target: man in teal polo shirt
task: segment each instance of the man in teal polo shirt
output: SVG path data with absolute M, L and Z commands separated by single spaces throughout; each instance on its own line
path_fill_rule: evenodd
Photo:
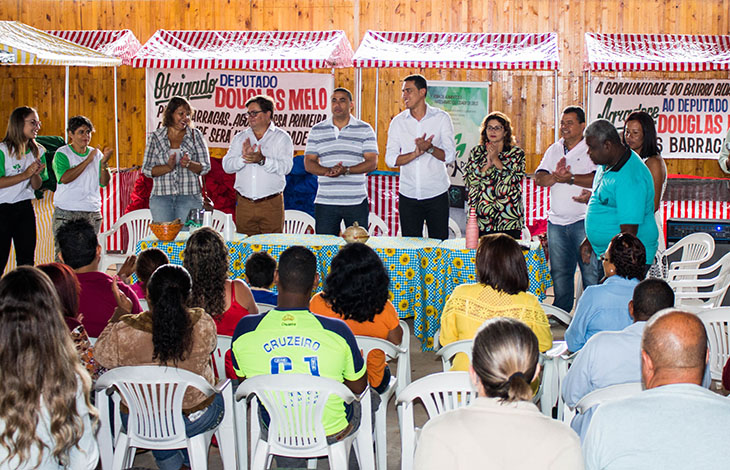
M 654 189 L 651 173 L 635 152 L 623 145 L 616 129 L 609 121 L 601 119 L 590 124 L 584 133 L 589 156 L 598 167 L 593 181 L 592 194 L 588 204 L 585 222 L 586 239 L 581 245 L 581 255 L 584 263 L 590 262 L 591 249 L 599 256 L 604 254 L 611 239 L 620 232 L 628 232 L 638 237 L 645 246 L 647 263 L 654 259 L 658 244 L 658 231 L 654 216 Z
M 278 289 L 277 307 L 265 314 L 244 316 L 238 324 L 233 336 L 231 349 L 234 368 L 239 377 L 252 377 L 260 375 L 287 373 L 308 374 L 325 377 L 344 383 L 357 396 L 366 389 L 367 383 L 366 367 L 354 336 L 348 326 L 341 320 L 313 315 L 308 308 L 313 288 L 318 284 L 317 263 L 315 255 L 309 249 L 299 246 L 293 246 L 282 252 L 274 279 Z M 360 410 L 358 401 L 346 406 L 341 398 L 331 396 L 325 408 L 323 423 L 328 439 L 338 440 L 354 431 L 359 425 Z M 278 464 L 282 466 L 282 459 L 277 457 Z M 295 466 L 291 462 L 283 466 Z

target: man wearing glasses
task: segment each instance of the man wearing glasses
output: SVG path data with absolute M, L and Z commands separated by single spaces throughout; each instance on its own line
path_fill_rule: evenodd
M 427 225 L 429 238 L 448 239 L 449 198 L 448 193 L 450 182 L 446 165 L 455 161 L 455 145 L 453 125 L 450 117 L 445 111 L 429 106 L 425 101 L 427 93 L 427 82 L 422 75 L 412 75 L 405 78 L 402 85 L 402 98 L 406 109 L 392 119 L 389 128 L 385 159 L 387 166 L 400 168 L 399 205 L 400 222 L 403 236 L 410 237 L 423 237 L 423 223 Z
M 223 159 L 222 164 L 225 173 L 236 173 L 234 188 L 237 193 L 236 222 L 237 232 L 252 235 L 264 233 L 281 233 L 284 225 L 284 207 L 282 193 L 286 183 L 286 175 L 291 171 L 293 164 L 293 143 L 288 133 L 273 124 L 274 100 L 264 94 L 249 99 L 246 103 L 249 128 L 235 135 L 231 142 L 229 150 Z

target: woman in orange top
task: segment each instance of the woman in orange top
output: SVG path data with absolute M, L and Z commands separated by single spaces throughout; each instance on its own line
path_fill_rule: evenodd
M 314 296 L 310 303 L 310 309 L 314 314 L 343 319 L 355 335 L 367 336 L 385 339 L 395 344 L 401 344 L 403 331 L 399 324 L 399 320 L 394 307 L 388 299 L 390 278 L 379 256 L 367 245 L 360 243 L 353 243 L 343 247 L 332 260 L 330 272 L 326 279 L 324 291 Z M 367 356 L 367 365 L 368 381 L 375 391 L 382 393 L 387 387 L 391 376 L 383 351 L 375 350 Z

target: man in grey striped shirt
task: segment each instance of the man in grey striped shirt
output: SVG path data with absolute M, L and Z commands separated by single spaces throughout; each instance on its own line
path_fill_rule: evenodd
M 305 169 L 310 173 L 318 176 L 319 187 L 315 200 L 316 234 L 324 234 L 339 235 L 342 219 L 348 227 L 355 222 L 367 229 L 368 225 L 369 207 L 367 195 L 366 174 L 376 168 L 378 150 L 376 137 L 371 125 L 352 116 L 353 101 L 351 92 L 344 88 L 335 88 L 331 100 L 332 117 L 315 125 L 310 131 L 305 152 Z

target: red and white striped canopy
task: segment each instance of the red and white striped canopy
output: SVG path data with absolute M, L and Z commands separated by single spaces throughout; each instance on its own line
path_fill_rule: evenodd
M 445 32 L 430 33 L 373 31 L 369 30 L 365 35 L 353 58 L 354 67 L 373 68 L 387 68 L 394 67 L 417 68 L 496 69 L 504 69 L 559 70 L 559 55 L 557 33 L 529 34 L 449 33 Z
M 351 45 L 343 31 L 304 31 L 300 32 L 282 31 L 169 31 L 160 29 L 141 48 L 132 61 L 134 67 L 161 68 L 236 69 L 271 71 L 299 71 L 326 68 L 350 67 L 353 53 Z
M 128 30 L 51 30 L 47 33 L 88 48 L 95 50 L 104 54 L 122 59 L 122 63 L 130 66 L 132 58 L 140 48 L 141 44 L 132 31 Z
M 598 71 L 706 71 L 730 69 L 730 36 L 645 34 L 611 34 L 585 33 L 586 53 L 585 70 Z

